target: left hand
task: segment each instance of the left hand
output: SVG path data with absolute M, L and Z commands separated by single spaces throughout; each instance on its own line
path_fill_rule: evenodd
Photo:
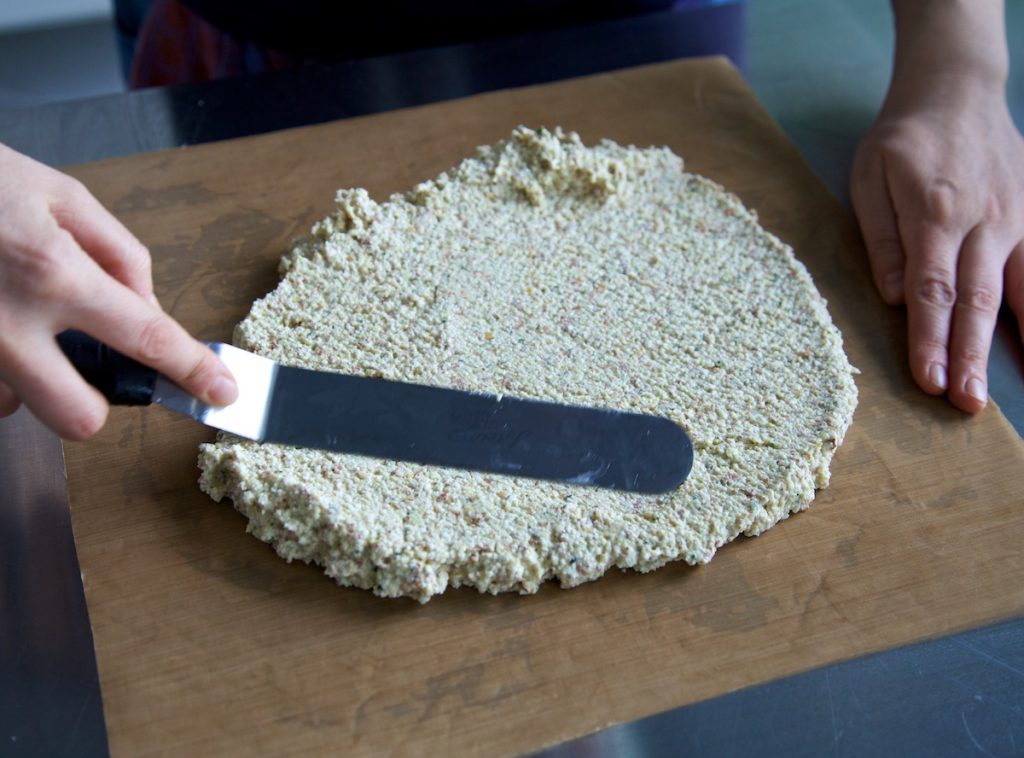
M 920 89 L 908 100 L 890 99 L 857 150 L 851 174 L 851 196 L 868 250 L 874 281 L 886 303 L 907 305 L 910 367 L 915 381 L 931 395 L 947 393 L 951 403 L 968 412 L 979 412 L 987 403 L 987 364 L 996 318 L 1004 296 L 1024 328 L 1024 140 L 1009 115 L 1002 92 L 959 86 L 957 82 Z

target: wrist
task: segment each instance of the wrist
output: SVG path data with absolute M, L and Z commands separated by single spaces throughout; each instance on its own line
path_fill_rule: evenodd
M 888 99 L 897 102 L 918 102 L 922 98 L 940 97 L 958 102 L 1005 97 L 1005 88 L 1009 70 L 1009 56 L 1005 33 L 1003 0 L 892 0 L 896 26 L 896 52 Z

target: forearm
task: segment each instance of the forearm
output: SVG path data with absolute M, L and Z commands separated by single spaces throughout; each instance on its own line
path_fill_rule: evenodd
M 1006 38 L 1003 0 L 892 0 L 896 28 L 896 50 L 892 80 L 886 106 L 892 108 L 904 103 L 920 104 L 921 99 L 935 98 L 1003 95 L 1008 74 L 1009 58 Z

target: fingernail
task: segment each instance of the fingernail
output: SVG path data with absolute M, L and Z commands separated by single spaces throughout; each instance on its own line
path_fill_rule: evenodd
M 973 377 L 967 381 L 965 388 L 969 395 L 983 404 L 986 404 L 988 398 L 985 383 L 977 377 Z
M 934 385 L 943 390 L 948 389 L 948 377 L 946 369 L 942 364 L 937 363 L 933 363 L 929 370 L 929 379 Z
M 902 271 L 894 271 L 885 276 L 884 285 L 885 295 L 888 300 L 898 300 L 903 296 L 904 278 Z
M 210 399 L 214 404 L 221 405 L 229 405 L 237 399 L 238 390 L 235 382 L 231 379 L 225 376 L 221 376 L 214 380 L 209 389 L 208 394 Z

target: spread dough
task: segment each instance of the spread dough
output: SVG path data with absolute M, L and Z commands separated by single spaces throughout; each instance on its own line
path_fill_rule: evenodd
M 450 586 L 473 585 L 483 592 L 533 592 L 550 577 L 568 588 L 599 577 L 612 566 L 646 572 L 678 559 L 701 564 L 739 534 L 756 535 L 808 504 L 829 479 L 829 464 L 852 419 L 857 391 L 839 334 L 803 265 L 732 196 L 711 181 L 683 171 L 682 161 L 667 149 L 636 149 L 606 141 L 589 148 L 574 133 L 518 128 L 507 141 L 482 149 L 453 169 L 379 205 L 362 189 L 338 191 L 337 210 L 284 258 L 280 286 L 255 304 L 234 335 L 236 344 L 284 363 L 413 382 L 663 415 L 682 423 L 694 441 L 695 459 L 689 479 L 673 494 L 649 496 L 253 443 L 226 435 L 200 449 L 201 487 L 217 501 L 227 496 L 249 520 L 249 531 L 286 558 L 318 563 L 340 584 L 425 601 Z

